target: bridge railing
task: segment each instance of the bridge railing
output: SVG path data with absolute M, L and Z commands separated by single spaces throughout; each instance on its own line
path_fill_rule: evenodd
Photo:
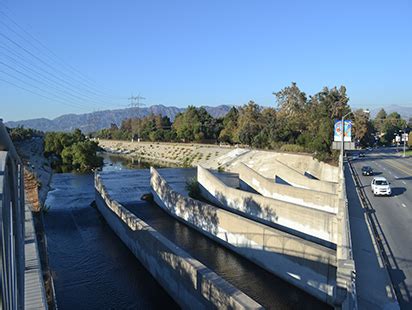
M 25 206 L 24 193 L 24 175 L 22 163 L 18 155 L 3 123 L 0 118 L 0 245 L 1 253 L 0 257 L 1 275 L 0 288 L 1 286 L 0 308 L 5 309 L 23 309 L 24 305 L 24 280 L 25 260 L 24 249 L 25 223 L 24 210 Z
M 341 160 L 340 165 L 340 171 L 338 195 L 340 200 L 338 213 L 339 229 L 339 238 L 337 246 L 337 257 L 338 261 L 337 268 L 337 286 L 336 299 L 341 309 L 357 309 L 356 280 L 356 272 L 352 249 L 352 243 L 348 209 L 348 203 L 345 180 L 344 169 L 344 164 Z

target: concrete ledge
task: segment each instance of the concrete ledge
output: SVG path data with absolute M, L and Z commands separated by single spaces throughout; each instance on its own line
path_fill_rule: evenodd
M 261 221 L 269 224 L 272 223 L 286 227 L 290 229 L 306 235 L 311 236 L 337 244 L 337 221 L 336 214 L 291 203 L 273 199 L 256 194 L 232 188 L 227 186 L 205 168 L 198 166 L 197 178 L 201 188 L 201 192 L 204 197 L 210 201 L 230 210 L 240 211 L 242 215 L 251 219 Z
M 261 306 L 245 294 L 236 288 L 171 242 L 142 220 L 137 217 L 117 202 L 112 200 L 108 194 L 98 175 L 95 176 L 96 202 L 98 208 L 110 226 L 145 267 L 179 304 L 182 308 L 191 309 L 209 309 L 213 308 L 226 309 L 261 309 Z
M 333 166 L 319 161 L 315 159 L 310 155 L 295 154 L 285 153 L 276 153 L 276 159 L 286 165 L 301 173 L 303 176 L 306 172 L 313 176 L 322 181 L 337 183 L 339 181 L 338 179 L 339 171 L 338 167 Z
M 337 195 L 329 193 L 315 191 L 309 189 L 299 188 L 287 185 L 276 183 L 267 179 L 243 163 L 239 163 L 236 167 L 236 172 L 239 172 L 240 184 L 240 189 L 246 189 L 251 188 L 263 196 L 292 203 L 337 214 L 339 201 Z
M 293 284 L 323 301 L 332 304 L 334 293 L 336 269 L 336 258 L 335 251 L 318 245 L 267 226 L 225 210 L 184 196 L 174 191 L 155 169 L 151 167 L 151 187 L 155 202 L 169 214 L 237 253 L 247 258 L 261 267 Z
M 313 179 L 307 177 L 302 173 L 295 169 L 283 163 L 276 159 L 276 156 L 262 163 L 260 160 L 254 160 L 242 161 L 246 164 L 260 174 L 267 178 L 274 180 L 278 177 L 285 181 L 291 185 L 297 187 L 309 189 L 317 191 L 335 194 L 337 191 L 337 185 L 336 183 Z M 236 164 L 234 164 L 232 169 L 236 169 Z

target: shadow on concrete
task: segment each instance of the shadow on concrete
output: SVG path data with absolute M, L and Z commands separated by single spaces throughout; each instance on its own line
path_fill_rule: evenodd
M 221 208 L 245 218 L 250 219 L 259 223 L 286 233 L 301 239 L 309 241 L 321 246 L 334 250 L 336 250 L 336 244 L 291 228 L 278 224 L 278 217 L 275 211 L 268 206 L 261 205 L 255 201 L 250 196 L 243 201 L 243 199 L 235 200 L 233 204 L 241 207 L 238 209 L 232 208 L 223 193 L 217 192 L 214 196 L 209 192 L 203 186 L 199 184 L 202 193 L 206 193 L 207 196 L 203 197 L 205 202 L 214 206 Z M 243 205 L 244 209 L 241 209 Z
M 292 308 L 307 309 L 329 309 L 329 306 L 319 301 L 302 290 L 267 271 L 240 255 L 232 251 L 227 250 L 231 246 L 224 246 L 224 242 L 216 243 L 214 238 L 210 239 L 198 231 L 181 219 L 175 220 L 169 213 L 158 206 L 154 203 L 151 204 L 146 202 L 138 205 L 131 204 L 126 206 L 130 211 L 150 225 L 168 239 L 185 251 L 191 256 L 204 264 L 226 280 L 266 307 Z M 314 268 L 327 268 L 323 265 L 311 266 Z M 252 251 L 252 249 L 245 248 L 245 251 Z M 265 251 L 260 250 L 264 256 Z M 302 280 L 309 280 L 302 277 Z M 179 264 L 175 267 L 179 268 Z
M 274 183 L 278 183 L 280 184 L 292 186 L 293 185 L 289 183 L 283 179 L 278 176 L 276 176 L 274 181 L 276 182 Z
M 308 172 L 306 172 L 305 171 L 304 176 L 310 179 L 316 180 L 320 180 L 318 178 Z

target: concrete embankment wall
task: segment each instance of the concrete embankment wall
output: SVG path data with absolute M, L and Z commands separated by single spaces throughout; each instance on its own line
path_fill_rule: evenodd
M 337 213 L 339 203 L 338 196 L 334 194 L 322 192 L 290 186 L 273 182 L 264 177 L 243 163 L 239 163 L 236 167 L 236 172 L 239 172 L 240 184 L 240 188 L 246 190 L 250 187 L 263 196 L 284 201 L 290 202 L 301 205 L 330 212 Z
M 198 166 L 197 177 L 202 195 L 210 201 L 230 210 L 241 212 L 245 216 L 254 220 L 258 220 L 283 226 L 309 236 L 312 236 L 337 244 L 337 223 L 336 214 L 320 210 L 278 200 L 266 197 L 260 195 L 232 188 L 227 186 L 205 168 Z
M 267 226 L 228 211 L 184 196 L 174 191 L 155 169 L 151 167 L 151 187 L 155 202 L 169 214 L 180 220 L 209 237 L 250 260 L 272 273 L 297 286 L 321 300 L 325 302 L 332 303 L 334 291 L 336 272 L 336 253 L 332 250 Z
M 293 186 L 298 187 L 309 189 L 317 191 L 331 193 L 335 194 L 337 190 L 337 184 L 330 182 L 313 179 L 305 176 L 298 171 L 279 161 L 275 157 L 271 160 L 263 163 L 257 162 L 245 162 L 248 166 L 264 176 L 264 177 L 275 180 L 276 176 L 282 179 L 288 183 Z
M 338 167 L 333 166 L 319 161 L 315 159 L 313 159 L 311 155 L 293 154 L 280 153 L 276 153 L 276 159 L 286 165 L 296 170 L 302 174 L 309 173 L 318 179 L 324 181 L 338 183 L 338 178 L 339 173 Z
M 179 304 L 184 309 L 210 309 L 214 308 L 245 309 L 262 309 L 260 305 L 242 292 L 234 287 L 215 273 L 181 249 L 117 202 L 112 200 L 108 194 L 98 175 L 95 178 L 96 199 L 97 207 L 113 230 L 121 239 L 145 267 Z

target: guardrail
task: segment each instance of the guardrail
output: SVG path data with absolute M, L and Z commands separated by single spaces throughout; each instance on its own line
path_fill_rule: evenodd
M 340 201 L 338 213 L 339 229 L 339 240 L 337 248 L 337 257 L 338 261 L 337 274 L 337 294 L 336 299 L 340 301 L 339 309 L 357 309 L 356 280 L 356 272 L 352 249 L 352 241 L 350 228 L 348 208 L 349 206 L 347 197 L 343 162 L 340 163 L 339 194 Z
M 1 259 L 0 263 L 1 267 L 1 303 L 0 308 L 7 309 L 23 309 L 24 305 L 24 274 L 25 266 L 24 243 L 25 222 L 24 211 L 25 206 L 24 193 L 24 181 L 23 166 L 4 125 L 0 119 L 0 237 Z

